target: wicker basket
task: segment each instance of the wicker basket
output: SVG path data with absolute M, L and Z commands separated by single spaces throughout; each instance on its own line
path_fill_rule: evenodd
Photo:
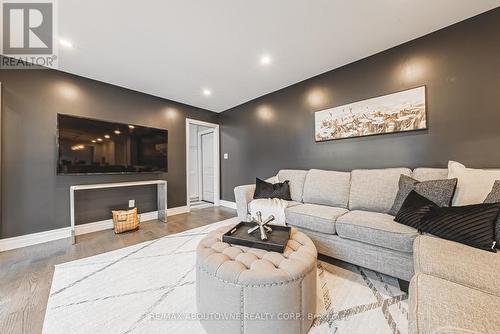
M 139 220 L 137 207 L 133 209 L 126 211 L 112 211 L 114 226 L 114 232 L 118 234 L 124 232 L 137 229 L 139 228 L 140 221 Z

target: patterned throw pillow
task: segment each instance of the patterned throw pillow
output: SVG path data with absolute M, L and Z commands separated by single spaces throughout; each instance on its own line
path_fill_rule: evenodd
M 445 206 L 446 207 L 451 204 L 457 183 L 457 179 L 448 179 L 424 181 L 421 182 L 405 175 L 401 175 L 399 181 L 399 190 L 396 196 L 396 198 L 392 207 L 389 211 L 389 214 L 395 216 L 399 211 L 403 203 L 411 191 L 415 191 L 441 207 Z
M 485 203 L 500 203 L 500 180 L 496 180 L 491 191 L 487 196 L 484 202 Z M 500 216 L 499 216 L 496 223 L 496 248 L 500 250 Z
M 430 207 L 437 207 L 436 204 L 425 197 L 412 190 L 408 196 L 407 196 L 395 218 L 394 221 L 412 227 L 416 229 L 420 229 L 420 222 L 423 217 L 430 212 Z
M 290 188 L 288 180 L 281 183 L 270 183 L 260 179 L 256 177 L 256 186 L 253 198 L 255 199 L 270 198 L 277 198 L 285 200 L 291 201 Z
M 495 226 L 500 209 L 500 203 L 488 204 L 482 204 L 453 207 L 431 207 L 429 213 L 423 217 L 419 224 L 421 232 L 428 233 L 444 239 L 455 241 L 461 243 L 477 248 L 494 252 L 497 250 L 494 248 L 495 242 Z

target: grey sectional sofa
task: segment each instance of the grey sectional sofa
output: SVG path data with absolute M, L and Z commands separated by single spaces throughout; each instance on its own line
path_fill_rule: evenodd
M 387 213 L 391 207 L 397 194 L 399 177 L 402 173 L 418 180 L 446 179 L 448 175 L 448 169 L 418 168 L 412 171 L 406 168 L 355 170 L 350 173 L 318 170 L 281 170 L 277 176 L 270 178 L 267 182 L 290 181 L 292 201 L 285 210 L 287 222 L 305 233 L 312 239 L 320 253 L 384 273 L 410 282 L 410 296 L 409 333 L 496 333 L 500 327 L 500 253 L 492 253 L 430 236 L 419 236 L 415 229 L 393 222 L 394 217 Z M 246 185 L 235 188 L 238 217 L 244 221 L 249 215 L 249 206 L 253 199 L 255 185 Z
M 314 169 L 308 170 L 282 170 L 268 181 L 281 182 L 289 180 L 292 201 L 285 210 L 287 223 L 306 233 L 314 241 L 319 253 L 409 281 L 413 275 L 413 242 L 418 233 L 416 229 L 394 222 L 394 217 L 387 213 L 392 206 L 398 190 L 398 184 L 401 173 L 419 180 L 443 179 L 447 177 L 448 169 L 418 168 L 413 170 L 406 168 L 389 168 L 387 169 L 357 170 L 350 172 L 327 171 Z M 253 199 L 254 185 L 237 186 L 234 191 L 237 205 L 238 217 L 242 220 L 248 219 L 249 205 Z

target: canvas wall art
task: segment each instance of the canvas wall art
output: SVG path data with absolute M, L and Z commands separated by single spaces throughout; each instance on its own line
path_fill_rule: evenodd
M 416 88 L 394 93 L 320 111 L 315 113 L 315 140 L 318 142 L 346 138 L 367 136 L 390 133 L 411 131 L 427 129 L 426 102 L 426 86 L 421 86 Z

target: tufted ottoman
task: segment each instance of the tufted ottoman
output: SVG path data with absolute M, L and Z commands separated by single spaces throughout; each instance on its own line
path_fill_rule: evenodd
M 254 334 L 307 333 L 311 325 L 316 308 L 316 280 L 317 252 L 313 242 L 302 232 L 292 229 L 290 239 L 283 254 L 221 242 L 222 235 L 233 226 L 227 226 L 209 233 L 197 246 L 197 276 L 196 280 L 198 315 L 205 330 L 210 334 Z

